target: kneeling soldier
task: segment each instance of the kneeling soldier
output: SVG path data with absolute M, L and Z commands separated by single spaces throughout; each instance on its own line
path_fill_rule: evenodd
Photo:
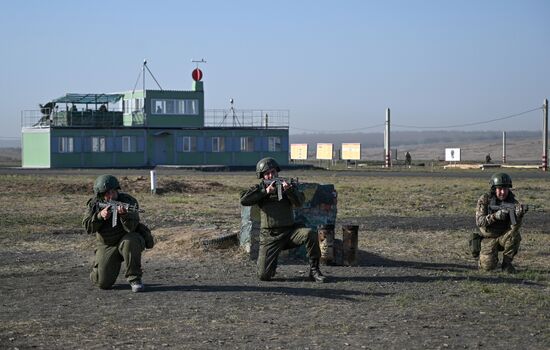
M 513 258 L 517 253 L 520 245 L 521 237 L 519 230 L 521 226 L 523 217 L 527 210 L 527 206 L 522 205 L 516 200 L 514 195 L 511 190 L 512 186 L 512 179 L 508 174 L 502 173 L 497 173 L 492 176 L 490 181 L 491 189 L 490 193 L 485 194 L 480 197 L 477 203 L 476 216 L 476 223 L 480 230 L 481 240 L 481 246 L 479 256 L 479 268 L 483 270 L 492 270 L 496 268 L 498 263 L 498 252 L 503 251 L 503 258 L 501 267 L 503 271 L 515 274 L 516 270 L 512 264 Z
M 317 234 L 313 229 L 298 226 L 294 221 L 293 207 L 301 207 L 305 200 L 304 194 L 284 179 L 279 179 L 279 189 L 276 188 L 276 179 L 280 170 L 278 163 L 272 158 L 263 158 L 257 164 L 256 171 L 258 179 L 262 179 L 261 183 L 242 193 L 240 201 L 243 206 L 251 206 L 257 204 L 261 212 L 261 223 L 260 242 L 258 262 L 258 275 L 261 280 L 267 281 L 272 279 L 276 271 L 278 257 L 281 251 L 297 247 L 305 243 L 310 264 L 309 277 L 312 281 L 322 283 L 326 280 L 319 268 L 320 251 Z
M 102 289 L 110 289 L 115 282 L 119 274 L 122 261 L 124 261 L 126 269 L 125 276 L 130 285 L 133 292 L 140 292 L 144 290 L 144 286 L 142 282 L 141 254 L 144 249 L 153 247 L 154 241 L 150 231 L 146 226 L 140 223 L 138 202 L 135 198 L 125 193 L 119 192 L 120 188 L 118 180 L 113 175 L 101 175 L 96 180 L 93 187 L 95 196 L 89 199 L 87 203 L 87 212 L 83 220 L 84 227 L 89 234 L 96 233 L 97 242 L 93 267 L 90 276 L 91 282 Z

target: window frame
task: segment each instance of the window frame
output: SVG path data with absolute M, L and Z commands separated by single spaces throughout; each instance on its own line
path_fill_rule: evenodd
M 282 141 L 280 136 L 269 136 L 268 139 L 268 151 L 271 152 L 278 152 L 282 151 Z
M 74 137 L 68 136 L 62 136 L 59 138 L 59 142 L 58 149 L 59 153 L 74 153 Z
M 106 152 L 106 137 L 104 136 L 92 136 L 91 139 L 91 152 L 94 153 L 102 153 Z
M 254 152 L 254 149 L 255 141 L 253 136 L 241 136 L 240 139 L 240 151 L 243 152 Z
M 122 141 L 121 150 L 122 153 L 133 153 L 137 152 L 137 136 L 128 135 L 127 136 L 123 136 L 121 137 Z

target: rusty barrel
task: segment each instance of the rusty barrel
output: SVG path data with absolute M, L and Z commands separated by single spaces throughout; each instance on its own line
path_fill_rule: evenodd
M 358 249 L 358 225 L 342 225 L 343 235 L 343 264 L 349 266 L 356 265 L 357 261 Z
M 335 233 L 334 230 L 335 226 L 332 224 L 323 224 L 318 226 L 318 237 L 321 254 L 320 262 L 326 265 L 331 265 L 334 261 L 334 247 L 333 249 Z

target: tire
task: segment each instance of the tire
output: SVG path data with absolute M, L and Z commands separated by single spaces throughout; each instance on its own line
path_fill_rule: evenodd
M 210 238 L 203 238 L 199 241 L 202 248 L 207 249 L 224 249 L 232 247 L 237 246 L 239 242 L 237 233 L 225 233 L 227 234 L 222 234 L 216 237 Z

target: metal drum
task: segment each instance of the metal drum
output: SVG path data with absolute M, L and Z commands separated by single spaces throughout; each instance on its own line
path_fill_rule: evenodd
M 335 234 L 334 229 L 334 225 L 330 224 L 325 224 L 321 225 L 318 225 L 318 234 L 319 244 L 321 255 L 320 261 L 322 264 L 329 265 L 333 264 L 335 259 L 334 250 L 334 240 Z
M 352 266 L 357 264 L 358 245 L 358 225 L 342 225 L 343 233 L 343 264 L 348 266 Z

